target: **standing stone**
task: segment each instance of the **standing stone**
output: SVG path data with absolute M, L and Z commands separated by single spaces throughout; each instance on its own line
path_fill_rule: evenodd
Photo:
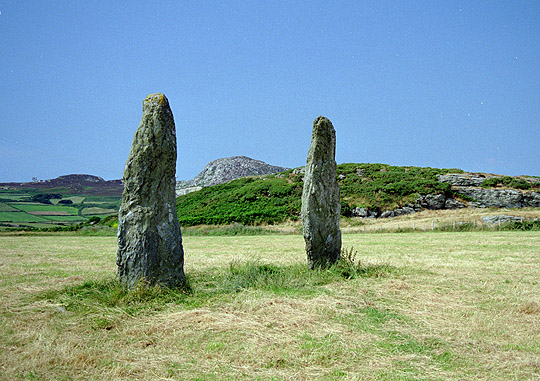
M 339 220 L 341 207 L 339 196 L 339 187 L 336 177 L 335 147 L 336 143 L 335 131 L 330 120 L 321 116 L 314 120 L 310 149 L 309 149 L 305 171 L 301 213 L 308 263 L 311 268 L 327 267 L 339 260 L 341 249 L 341 232 L 339 228 Z
M 141 280 L 170 287 L 178 287 L 186 283 L 183 268 L 183 252 L 181 231 L 177 216 L 175 200 L 175 179 L 177 151 L 174 118 L 167 99 L 162 93 L 150 94 L 143 102 L 143 115 L 139 126 L 135 134 L 123 176 L 124 189 L 119 214 L 117 259 L 118 275 L 121 282 L 131 288 Z

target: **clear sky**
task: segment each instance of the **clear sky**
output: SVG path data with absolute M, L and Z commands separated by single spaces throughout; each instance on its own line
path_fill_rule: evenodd
M 0 0 L 0 182 L 53 178 L 64 174 L 85 173 L 119 180 L 142 114 L 142 101 L 149 93 L 162 92 L 168 97 L 175 119 L 178 144 L 177 179 L 192 179 L 210 160 L 242 154 L 275 165 L 294 167 L 305 164 L 314 119 L 321 114 L 333 121 L 337 136 L 336 162 L 362 162 L 451 168 L 512 175 L 540 175 L 540 1 L 484 1 L 290 1 L 28 1 Z

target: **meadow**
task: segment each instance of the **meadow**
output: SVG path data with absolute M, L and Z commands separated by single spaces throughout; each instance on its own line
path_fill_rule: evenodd
M 117 214 L 120 201 L 120 197 L 116 196 L 73 195 L 65 193 L 61 198 L 48 199 L 49 203 L 34 202 L 33 197 L 40 194 L 36 189 L 20 189 L 17 194 L 9 190 L 0 190 L 0 231 L 19 229 L 51 228 L 65 226 L 72 226 L 78 223 L 82 223 L 92 217 L 105 217 Z M 69 200 L 68 204 L 60 204 Z
M 500 380 L 540 378 L 540 235 L 536 232 L 481 231 L 477 232 L 439 232 L 343 234 L 347 260 L 328 270 L 314 271 L 306 269 L 302 235 L 220 236 L 184 236 L 185 268 L 190 288 L 179 290 L 140 287 L 128 294 L 115 281 L 116 237 L 3 233 L 0 237 L 0 379 L 216 379 L 359 379 L 388 380 L 415 379 L 437 380 L 460 379 Z

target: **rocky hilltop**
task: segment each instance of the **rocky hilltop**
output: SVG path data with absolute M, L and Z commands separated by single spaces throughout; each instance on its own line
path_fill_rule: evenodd
M 202 189 L 204 187 L 220 184 L 242 177 L 268 175 L 288 170 L 288 168 L 270 165 L 262 161 L 252 159 L 245 156 L 235 156 L 233 157 L 223 158 L 215 160 L 207 164 L 201 172 L 193 179 L 185 181 L 178 181 L 176 184 L 176 195 L 178 196 Z

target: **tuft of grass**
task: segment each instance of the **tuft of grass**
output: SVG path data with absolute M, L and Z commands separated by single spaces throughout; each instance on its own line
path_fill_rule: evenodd
M 397 270 L 397 269 L 387 263 L 370 263 L 361 259 L 357 259 L 358 253 L 353 247 L 349 248 L 342 248 L 340 260 L 333 266 L 332 270 L 338 273 L 343 277 L 347 279 L 352 279 L 360 277 L 365 278 L 374 278 L 385 277 Z
M 136 316 L 142 313 L 160 311 L 171 303 L 182 303 L 192 293 L 188 282 L 184 288 L 173 289 L 157 285 L 149 285 L 143 279 L 130 291 L 115 278 L 110 277 L 103 279 L 89 280 L 77 285 L 68 286 L 64 288 L 46 291 L 37 295 L 35 300 L 45 300 L 75 314 L 89 317 L 102 315 L 104 311 L 112 312 L 114 311 L 131 316 Z M 92 326 L 101 326 L 99 317 Z

